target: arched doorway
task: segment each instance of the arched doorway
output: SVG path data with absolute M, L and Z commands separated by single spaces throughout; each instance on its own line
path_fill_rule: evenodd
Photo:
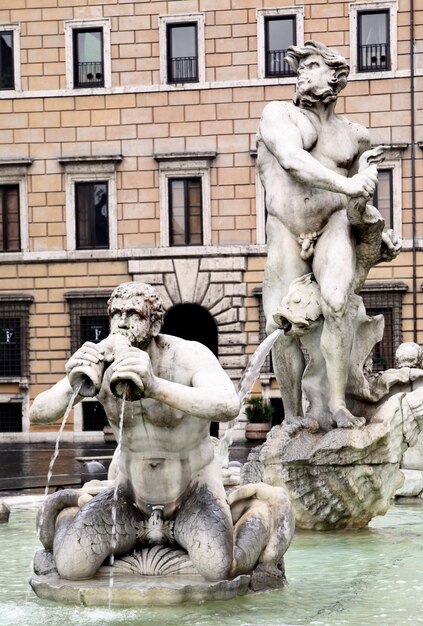
M 182 303 L 175 305 L 167 311 L 164 318 L 164 323 L 161 332 L 188 340 L 197 341 L 205 345 L 218 357 L 218 337 L 217 326 L 211 314 L 203 307 L 197 304 L 191 303 Z M 211 422 L 210 435 L 218 437 L 219 424 L 216 422 Z

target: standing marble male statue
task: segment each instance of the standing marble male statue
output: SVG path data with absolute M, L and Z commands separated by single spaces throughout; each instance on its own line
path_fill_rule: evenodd
M 210 420 L 229 421 L 239 413 L 239 401 L 233 385 L 212 353 L 204 345 L 159 333 L 164 313 L 160 297 L 151 286 L 141 283 L 126 283 L 116 288 L 109 301 L 112 334 L 100 344 L 86 342 L 66 363 L 67 377 L 36 398 L 31 408 L 31 422 L 53 422 L 62 416 L 72 396 L 71 382 L 75 372 L 93 370 L 98 372 L 97 383 L 89 395 L 97 396 L 118 439 L 122 401 L 111 391 L 124 381 L 137 391 L 136 401 L 126 402 L 123 420 L 120 458 L 115 469 L 118 485 L 116 555 L 123 554 L 134 548 L 141 535 L 147 544 L 154 536 L 159 536 L 158 543 L 167 538 L 186 549 L 196 570 L 208 579 L 221 579 L 248 572 L 267 559 L 273 542 L 274 569 L 289 543 L 293 529 L 292 517 L 289 537 L 275 527 L 274 522 L 287 504 L 281 490 L 251 485 L 244 486 L 228 503 L 214 454 L 214 446 L 209 436 Z M 112 493 L 109 489 L 78 510 L 59 511 L 78 502 L 78 493 L 53 494 L 47 502 L 45 528 L 41 528 L 41 538 L 46 548 L 53 551 L 56 568 L 62 578 L 79 579 L 92 577 L 112 550 Z M 168 529 L 160 539 L 160 528 Z
M 354 417 L 346 406 L 346 390 L 353 337 L 346 314 L 354 287 L 357 242 L 347 215 L 347 203 L 353 199 L 362 200 L 365 205 L 374 192 L 377 181 L 376 161 L 380 160 L 382 149 L 366 152 L 371 157 L 365 162 L 360 158 L 370 147 L 369 135 L 365 128 L 335 114 L 338 93 L 346 86 L 349 69 L 343 57 L 318 42 L 309 41 L 302 47 L 289 47 L 286 58 L 298 76 L 294 103 L 271 102 L 264 109 L 257 136 L 259 174 L 266 193 L 268 257 L 263 287 L 263 303 L 269 332 L 276 327 L 272 316 L 294 280 L 312 272 L 320 290 L 320 301 L 323 318 L 320 343 L 329 389 L 329 410 L 333 426 L 342 427 L 364 426 L 365 420 L 361 417 Z M 301 384 L 305 363 L 297 338 L 286 336 L 279 338 L 273 350 L 273 361 L 283 400 L 287 422 L 296 420 L 304 411 Z

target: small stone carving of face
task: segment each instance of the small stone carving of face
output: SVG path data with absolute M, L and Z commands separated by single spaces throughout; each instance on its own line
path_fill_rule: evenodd
M 337 94 L 331 85 L 334 80 L 334 70 L 327 65 L 320 55 L 312 54 L 302 60 L 298 67 L 297 92 L 297 96 L 300 102 L 303 106 L 310 107 L 314 104 L 319 101 L 326 103 L 336 100 Z
M 132 345 L 141 349 L 145 349 L 159 332 L 156 324 L 152 324 L 150 319 L 148 306 L 142 297 L 135 297 L 127 299 L 115 298 L 112 303 L 110 312 L 111 320 L 111 334 L 119 333 L 127 337 Z

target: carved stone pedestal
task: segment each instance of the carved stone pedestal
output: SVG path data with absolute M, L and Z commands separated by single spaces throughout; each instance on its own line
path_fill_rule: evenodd
M 198 575 L 150 577 L 146 576 L 137 577 L 126 575 L 115 575 L 112 590 L 109 589 L 109 581 L 108 568 L 101 568 L 98 574 L 90 580 L 74 581 L 60 579 L 56 573 L 42 576 L 33 576 L 30 581 L 31 587 L 38 597 L 47 600 L 69 603 L 84 606 L 111 606 L 115 607 L 158 606 L 166 606 L 175 605 L 187 602 L 198 603 L 213 600 L 227 600 L 247 593 L 250 576 L 244 575 L 238 577 L 233 580 L 226 580 L 210 582 Z
M 326 433 L 315 433 L 302 429 L 292 429 L 282 426 L 273 428 L 259 454 L 265 483 L 286 488 L 295 512 L 297 527 L 305 529 L 326 530 L 364 527 L 375 515 L 383 515 L 388 509 L 391 498 L 402 483 L 403 477 L 399 469 L 402 454 L 408 445 L 413 445 L 422 426 L 423 400 L 423 391 L 419 389 L 413 392 L 396 394 L 377 408 L 364 428 L 349 429 L 337 428 Z

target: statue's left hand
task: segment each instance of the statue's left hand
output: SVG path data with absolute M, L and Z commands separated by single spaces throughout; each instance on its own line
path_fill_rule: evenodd
M 116 356 L 115 360 L 111 367 L 113 372 L 110 381 L 111 384 L 120 381 L 128 381 L 133 383 L 136 387 L 142 391 L 144 397 L 149 397 L 156 383 L 156 379 L 153 370 L 149 355 L 145 352 L 135 347 L 127 348 Z

